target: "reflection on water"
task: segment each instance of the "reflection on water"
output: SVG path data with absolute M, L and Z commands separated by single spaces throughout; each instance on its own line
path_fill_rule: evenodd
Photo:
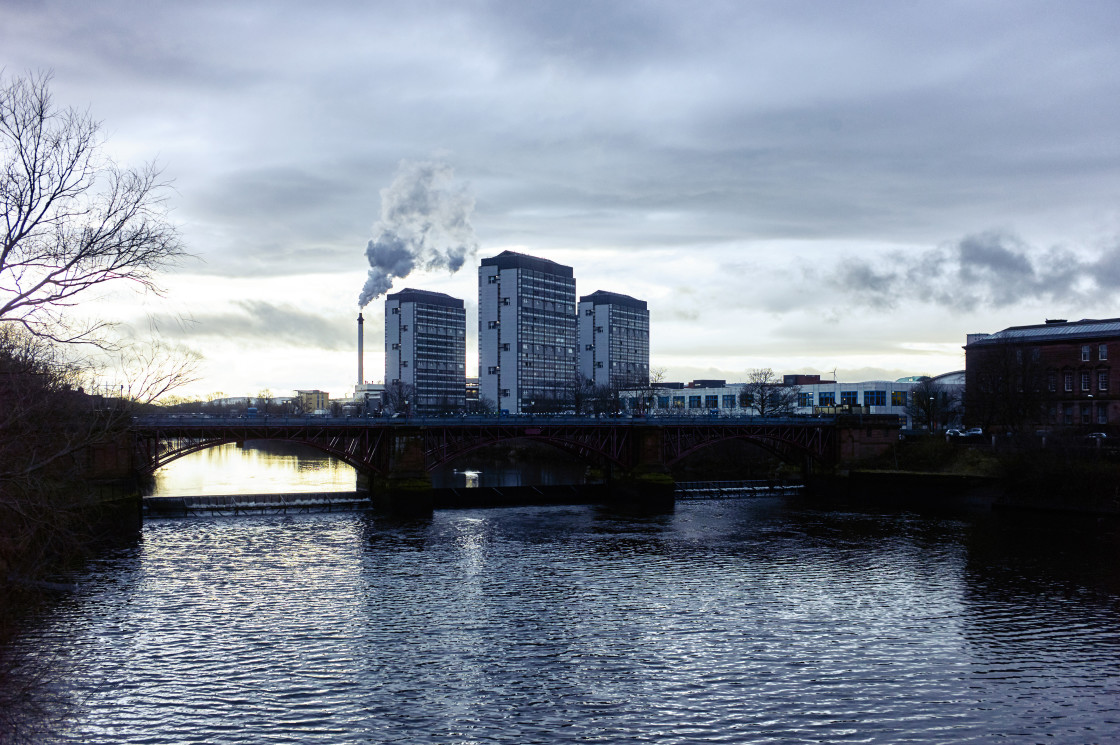
M 154 476 L 153 496 L 181 496 L 352 491 L 356 488 L 356 472 L 352 467 L 309 446 L 276 441 L 248 441 L 243 447 L 233 444 L 221 445 L 182 457 L 159 469 Z
M 353 491 L 357 486 L 356 469 L 307 445 L 277 441 L 249 441 L 242 447 L 232 444 L 219 446 L 181 457 L 158 470 L 153 481 L 152 496 L 182 496 Z M 460 464 L 437 468 L 431 474 L 434 488 L 445 488 L 570 484 L 585 483 L 586 465 L 558 460 L 557 462 L 503 463 L 475 466 Z
M 372 513 L 163 520 L 145 525 L 142 541 L 96 560 L 74 579 L 81 589 L 53 606 L 22 640 L 27 654 L 53 657 L 56 681 L 76 705 L 55 724 L 60 742 L 172 743 L 188 739 L 215 743 L 732 742 L 1115 742 L 1120 740 L 1120 591 L 1116 578 L 1120 541 L 1114 524 L 1041 516 L 980 515 L 946 518 L 898 512 L 835 511 L 770 497 L 738 501 L 690 502 L 661 513 L 588 506 L 439 511 L 425 519 L 394 520 Z

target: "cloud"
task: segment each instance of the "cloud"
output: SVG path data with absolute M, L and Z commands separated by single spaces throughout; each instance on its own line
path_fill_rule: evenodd
M 990 231 L 967 236 L 952 244 L 932 248 L 916 253 L 892 252 L 874 259 L 846 257 L 837 269 L 825 275 L 827 285 L 846 296 L 855 304 L 882 309 L 896 308 L 907 299 L 914 298 L 926 303 L 962 310 L 1003 308 L 1030 301 L 1086 303 L 1115 296 L 1120 289 L 1120 248 L 1112 248 L 1096 256 L 1085 257 L 1062 247 L 1040 250 L 1029 245 L 1011 232 Z
M 356 323 L 326 318 L 303 311 L 289 304 L 275 304 L 263 301 L 243 300 L 233 303 L 244 312 L 207 313 L 196 314 L 184 320 L 164 315 L 152 319 L 153 325 L 167 338 L 189 340 L 211 337 L 228 340 L 235 339 L 252 346 L 282 345 L 334 351 L 356 346 Z M 378 343 L 377 339 L 371 339 L 367 326 L 367 346 Z

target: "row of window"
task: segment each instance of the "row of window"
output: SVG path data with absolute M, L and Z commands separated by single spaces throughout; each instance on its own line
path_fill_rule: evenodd
M 1092 381 L 1093 375 L 1092 371 L 1079 371 L 1078 377 L 1081 391 L 1092 391 Z M 1107 391 L 1109 387 L 1109 370 L 1098 370 L 1096 373 L 1097 391 Z M 1074 392 L 1075 375 L 1073 371 L 1065 371 L 1062 373 L 1063 387 L 1064 392 Z M 1051 370 L 1048 374 L 1048 390 L 1052 392 L 1056 391 L 1057 372 Z
M 689 395 L 660 396 L 656 399 L 658 408 L 682 408 L 686 406 L 693 409 L 704 408 L 717 408 L 732 409 L 737 407 L 739 403 L 735 394 L 707 394 L 703 395 Z M 864 406 L 886 406 L 887 398 L 886 391 L 864 391 Z M 840 401 L 842 405 L 858 405 L 858 391 L 840 391 Z M 800 392 L 798 396 L 798 408 L 809 408 L 814 406 L 814 392 Z M 892 406 L 907 406 L 907 391 L 892 391 L 890 399 Z M 820 392 L 818 405 L 823 407 L 836 405 L 835 392 Z M 753 401 L 749 393 L 744 396 L 744 405 L 750 405 Z

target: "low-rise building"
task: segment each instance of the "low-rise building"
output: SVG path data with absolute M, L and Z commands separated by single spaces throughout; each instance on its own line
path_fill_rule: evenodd
M 1113 370 L 1111 363 L 1120 353 L 1120 318 L 1109 319 L 1049 320 L 1042 324 L 1012 327 L 990 334 L 969 334 L 965 345 L 966 371 L 966 417 L 969 423 L 987 428 L 1024 429 L 1037 425 L 1105 429 L 1120 421 L 1120 372 Z
M 820 379 L 815 375 L 787 376 L 801 381 L 798 385 L 783 379 L 783 385 L 797 387 L 797 402 L 790 415 L 806 416 L 847 412 L 898 416 L 904 427 L 915 427 L 912 404 L 915 390 L 923 390 L 924 381 L 930 380 L 948 393 L 947 399 L 960 400 L 963 374 L 958 372 L 928 379 L 923 376 L 892 381 L 882 380 L 845 383 Z M 749 390 L 749 383 L 726 383 L 716 380 L 697 381 L 675 388 L 655 388 L 650 407 L 652 414 L 679 414 L 703 416 L 749 416 L 758 414 L 743 394 Z M 952 407 L 942 407 L 941 418 L 936 424 L 939 429 L 954 424 L 959 415 Z

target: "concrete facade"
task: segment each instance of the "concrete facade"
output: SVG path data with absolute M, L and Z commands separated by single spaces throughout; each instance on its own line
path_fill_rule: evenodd
M 387 295 L 385 301 L 385 383 L 388 388 L 400 383 L 409 389 L 411 412 L 421 415 L 457 412 L 464 410 L 466 392 L 465 371 L 466 320 L 463 300 L 441 293 L 405 288 L 400 292 Z
M 556 407 L 566 400 L 577 371 L 576 284 L 572 268 L 544 259 L 507 251 L 493 257 L 482 259 L 479 268 L 479 396 L 494 404 L 498 411 L 517 413 Z
M 620 389 L 645 387 L 649 380 L 649 313 L 646 302 L 618 293 L 599 291 L 580 298 L 578 309 L 579 373 L 597 385 Z

